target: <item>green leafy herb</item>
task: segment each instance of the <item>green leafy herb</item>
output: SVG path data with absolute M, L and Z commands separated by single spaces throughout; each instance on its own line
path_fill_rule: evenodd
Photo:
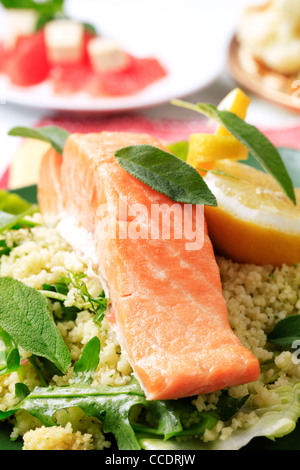
M 4 240 L 0 240 L 0 257 L 4 255 L 8 255 L 15 246 L 16 245 L 14 245 L 10 247 L 7 244 L 6 240 L 2 239 Z
M 21 197 L 17 194 L 8 192 L 4 190 L 0 190 L 0 210 L 14 215 L 18 215 L 23 213 L 30 209 L 33 205 Z
M 229 395 L 228 391 L 223 391 L 223 392 L 218 401 L 217 406 L 216 413 L 221 421 L 225 422 L 229 420 L 235 413 L 239 411 L 241 407 L 245 404 L 250 395 L 249 394 L 239 398 L 234 398 Z
M 60 410 L 76 406 L 82 409 L 86 414 L 102 421 L 104 434 L 114 433 L 119 450 L 141 450 L 140 442 L 133 428 L 139 426 L 132 424 L 130 417 L 131 411 L 134 406 L 138 405 L 153 415 L 157 424 L 155 429 L 148 427 L 154 435 L 156 430 L 163 439 L 168 439 L 182 434 L 183 428 L 180 417 L 182 410 L 186 405 L 187 400 L 161 401 L 147 401 L 137 381 L 133 378 L 128 385 L 115 387 L 107 386 L 91 387 L 84 385 L 50 388 L 37 388 L 15 407 L 4 412 L 0 412 L 0 419 L 6 419 L 20 409 L 26 410 L 41 421 L 46 426 L 56 425 L 55 418 L 55 413 Z M 217 423 L 217 418 L 209 419 L 207 414 L 206 421 L 211 427 Z M 205 420 L 203 415 L 202 425 Z
M 8 334 L 0 327 L 0 376 L 6 374 L 12 373 L 18 370 L 20 366 L 20 357 L 17 345 L 15 343 L 9 334 Z
M 74 365 L 73 374 L 72 379 L 73 383 L 80 384 L 91 384 L 93 375 L 99 363 L 100 347 L 100 342 L 97 337 L 93 337 L 85 346 L 82 353 L 80 358 Z
M 37 225 L 36 223 L 30 221 L 25 219 L 26 216 L 31 215 L 38 210 L 38 206 L 34 205 L 32 205 L 28 210 L 21 214 L 15 215 L 2 211 L 0 211 L 0 233 L 10 229 L 18 229 L 22 227 L 33 227 Z
M 198 172 L 192 167 L 177 157 L 169 153 L 155 147 L 147 145 L 138 145 L 124 148 L 117 151 L 115 155 L 120 166 L 132 175 L 160 193 L 164 194 L 174 201 L 191 204 L 203 204 L 213 206 L 217 205 L 216 199 Z
M 240 141 L 259 162 L 265 170 L 273 176 L 289 199 L 296 205 L 295 193 L 292 182 L 280 155 L 275 146 L 254 126 L 249 124 L 230 111 L 220 111 L 214 105 L 202 103 L 193 104 L 178 100 L 174 100 L 172 104 L 179 106 L 198 112 L 215 121 L 226 128 L 230 133 Z
M 7 135 L 34 139 L 43 141 L 49 143 L 58 153 L 62 155 L 63 151 L 66 141 L 70 134 L 66 130 L 56 126 L 42 126 L 37 128 L 19 127 L 12 128 Z
M 295 341 L 300 340 L 300 315 L 291 315 L 279 321 L 278 322 L 272 332 L 268 336 L 269 341 L 280 346 L 290 346 Z
M 16 344 L 28 352 L 34 355 L 44 357 L 54 364 L 59 370 L 65 373 L 70 366 L 70 354 L 59 332 L 49 311 L 47 301 L 44 296 L 34 289 L 25 285 L 21 282 L 7 277 L 2 277 L 0 280 L 0 325 L 3 330 L 8 333 Z

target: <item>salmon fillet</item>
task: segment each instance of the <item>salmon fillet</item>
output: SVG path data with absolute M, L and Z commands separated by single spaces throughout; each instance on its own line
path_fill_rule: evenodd
M 148 399 L 173 399 L 211 392 L 257 380 L 259 373 L 259 364 L 253 354 L 242 345 L 230 327 L 226 305 L 222 292 L 220 274 L 204 220 L 204 235 L 202 248 L 197 250 L 186 250 L 187 239 L 183 236 L 180 240 L 174 234 L 174 230 L 183 213 L 181 204 L 176 205 L 178 212 L 170 222 L 170 236 L 167 240 L 162 237 L 136 239 L 122 236 L 132 223 L 137 223 L 136 228 L 149 230 L 149 214 L 154 203 L 173 208 L 174 202 L 133 177 L 119 166 L 114 155 L 118 149 L 132 145 L 147 144 L 163 148 L 160 142 L 148 135 L 111 132 L 88 134 L 72 134 L 68 139 L 61 159 L 52 152 L 46 155 L 42 164 L 38 193 L 40 209 L 46 216 L 55 214 L 58 218 L 72 220 L 77 227 L 85 229 L 93 243 L 97 266 L 108 287 L 113 309 L 109 319 L 114 323 L 120 343 Z M 120 210 L 120 201 L 127 201 L 128 207 L 138 203 L 148 210 L 133 216 Z M 197 223 L 197 212 L 193 210 L 190 216 L 192 225 Z

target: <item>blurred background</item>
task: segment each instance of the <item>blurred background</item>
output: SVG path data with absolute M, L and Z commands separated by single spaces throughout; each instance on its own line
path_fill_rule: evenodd
M 217 105 L 230 90 L 239 85 L 232 76 L 228 62 L 228 51 L 231 40 L 236 31 L 239 19 L 246 6 L 259 4 L 259 0 L 102 0 L 66 0 L 65 7 L 66 11 L 72 18 L 91 23 L 96 26 L 101 34 L 119 39 L 126 48 L 138 55 L 156 54 L 176 67 L 177 79 L 177 86 L 181 96 L 174 96 L 174 98 L 184 97 L 192 102 L 209 102 Z M 33 125 L 41 119 L 55 114 L 56 110 L 41 106 L 33 101 L 31 106 L 23 106 L 5 99 L 5 90 L 1 90 L 3 104 L 0 105 L 0 135 L 2 147 L 0 163 L 0 176 L 4 173 L 19 144 L 18 139 L 7 137 L 8 130 L 16 125 L 25 126 Z M 289 126 L 299 122 L 299 112 L 284 107 L 249 92 L 252 102 L 247 119 L 249 122 L 266 127 L 276 127 Z M 175 107 L 162 100 L 158 104 L 132 108 L 124 112 L 136 113 L 155 119 L 183 119 L 196 118 L 183 110 Z M 0 32 L 4 31 L 5 11 L 1 6 L 0 11 Z M 103 113 L 101 108 L 98 113 L 99 119 Z

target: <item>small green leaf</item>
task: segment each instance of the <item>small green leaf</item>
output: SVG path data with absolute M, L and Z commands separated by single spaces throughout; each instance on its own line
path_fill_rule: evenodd
M 85 346 L 83 350 L 80 358 L 74 365 L 73 375 L 72 379 L 73 383 L 90 384 L 92 381 L 92 377 L 99 363 L 100 347 L 100 341 L 97 337 L 93 337 Z
M 9 334 L 5 332 L 1 327 L 0 330 L 0 375 L 11 373 L 18 370 L 20 366 L 20 357 L 19 352 L 17 346 Z
M 18 215 L 23 213 L 27 211 L 33 205 L 18 195 L 4 190 L 0 190 L 0 210 L 6 212 L 10 214 Z
M 21 347 L 26 351 L 34 355 L 44 357 L 54 364 L 61 371 L 66 373 L 71 363 L 70 354 L 59 332 L 49 311 L 47 301 L 44 296 L 34 289 L 25 285 L 21 282 L 8 277 L 2 277 L 0 280 L 0 325 L 11 337 L 17 345 Z
M 138 145 L 124 148 L 117 151 L 115 155 L 120 166 L 133 176 L 149 186 L 153 189 L 167 196 L 173 201 L 190 204 L 203 204 L 213 206 L 217 206 L 217 201 L 198 172 L 194 168 L 175 156 L 158 148 L 148 145 Z
M 19 228 L 22 226 L 32 227 L 36 225 L 36 224 L 31 222 L 24 219 L 27 215 L 31 215 L 32 214 L 38 210 L 38 206 L 33 205 L 27 210 L 24 213 L 17 215 L 10 214 L 6 212 L 2 211 L 0 211 L 0 233 L 5 232 L 3 231 L 15 228 Z
M 268 336 L 269 341 L 280 346 L 290 346 L 295 341 L 300 340 L 300 315 L 292 315 L 285 318 L 279 321 L 278 322 L 272 332 Z
M 49 143 L 58 153 L 62 155 L 63 151 L 66 141 L 70 134 L 68 131 L 59 127 L 55 126 L 45 126 L 43 127 L 34 128 L 22 127 L 16 127 L 10 130 L 8 135 L 21 137 L 39 140 Z
M 259 162 L 265 170 L 273 176 L 289 199 L 296 205 L 296 198 L 291 178 L 286 169 L 279 152 L 273 144 L 255 127 L 247 123 L 232 112 L 218 110 L 214 105 L 202 103 L 193 104 L 178 100 L 174 100 L 172 104 L 198 112 L 215 121 L 226 128 L 234 137 L 240 141 Z
M 235 413 L 239 411 L 241 407 L 245 404 L 250 395 L 249 394 L 239 398 L 234 398 L 229 395 L 228 391 L 224 391 L 219 399 L 217 404 L 216 413 L 219 417 L 219 419 L 225 422 L 231 418 Z

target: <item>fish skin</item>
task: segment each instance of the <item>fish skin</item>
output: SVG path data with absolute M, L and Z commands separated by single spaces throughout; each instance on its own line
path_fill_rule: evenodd
M 132 218 L 119 213 L 119 199 L 126 198 L 129 206 L 135 203 L 142 204 L 150 210 L 152 204 L 175 204 L 169 198 L 155 191 L 129 174 L 119 166 L 114 156 L 116 150 L 132 145 L 147 144 L 164 149 L 160 142 L 148 135 L 119 132 L 102 132 L 89 134 L 73 134 L 67 139 L 62 161 L 52 154 L 47 154 L 42 165 L 40 182 L 38 186 L 38 198 L 42 214 L 55 213 L 59 216 L 69 215 L 93 235 L 100 270 L 108 285 L 114 313 L 108 318 L 114 323 L 120 343 L 128 358 L 148 400 L 167 400 L 207 393 L 257 380 L 259 376 L 259 363 L 252 353 L 243 346 L 230 327 L 226 303 L 222 293 L 220 274 L 205 222 L 204 227 L 203 247 L 197 251 L 186 250 L 186 239 L 176 239 L 172 235 L 170 240 L 158 239 L 120 239 L 119 229 L 128 228 Z M 98 209 L 101 204 L 106 204 L 111 217 L 107 220 L 117 228 L 117 237 L 103 236 L 102 226 L 103 218 Z M 138 222 L 146 225 L 149 221 L 141 214 Z M 55 187 L 55 198 L 50 199 Z M 197 217 L 193 211 L 193 218 Z

